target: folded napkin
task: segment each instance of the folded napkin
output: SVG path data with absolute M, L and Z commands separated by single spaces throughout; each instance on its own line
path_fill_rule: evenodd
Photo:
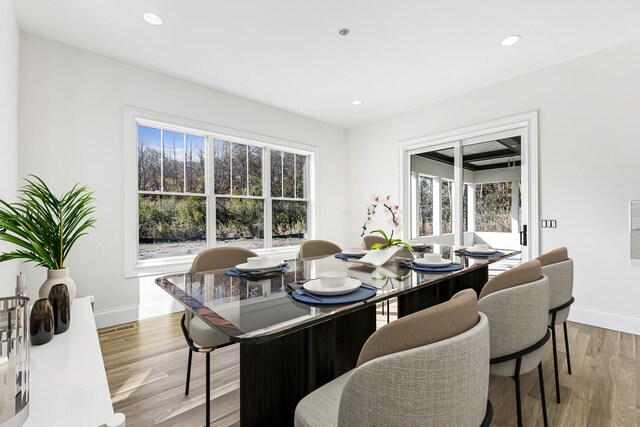
M 463 268 L 463 265 L 459 263 L 453 263 L 446 266 L 440 267 L 432 267 L 422 266 L 418 265 L 413 262 L 408 262 L 404 264 L 407 268 L 418 271 L 439 273 L 446 272 L 450 272 L 459 270 Z
M 479 254 L 467 252 L 466 250 L 463 250 L 459 252 L 459 253 L 465 256 L 472 257 L 487 257 L 502 256 L 506 254 L 504 253 L 496 250 L 495 252 L 486 254 Z
M 365 254 L 354 255 L 342 253 L 337 253 L 336 255 L 335 253 L 335 258 L 342 259 L 358 259 L 362 258 Z
M 226 270 L 225 273 L 231 276 L 237 276 L 246 277 L 257 276 L 273 274 L 289 271 L 290 267 L 289 267 L 288 263 L 284 263 L 272 269 L 264 270 L 260 269 L 250 270 L 239 270 L 234 267 Z
M 305 294 L 300 294 L 296 291 L 292 291 L 291 294 L 294 300 L 312 305 L 336 305 L 347 304 L 362 301 L 377 295 L 377 290 L 362 286 L 354 291 L 347 294 L 332 296 L 322 296 L 314 294 L 312 298 Z

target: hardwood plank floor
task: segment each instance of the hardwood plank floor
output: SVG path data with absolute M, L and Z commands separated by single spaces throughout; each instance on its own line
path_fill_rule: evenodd
M 128 427 L 159 426 L 204 426 L 204 355 L 194 354 L 190 395 L 184 396 L 185 375 L 188 351 L 179 327 L 180 313 L 100 330 L 100 340 L 115 411 L 126 414 Z M 551 426 L 640 426 L 640 336 L 636 336 L 569 322 L 569 333 L 573 375 L 568 375 L 562 328 L 557 328 L 562 404 L 556 404 L 551 343 L 546 346 L 543 361 L 549 421 Z M 234 426 L 239 424 L 239 350 L 236 345 L 214 351 L 212 361 L 212 418 L 214 426 Z M 491 377 L 489 394 L 494 408 L 493 426 L 514 426 L 516 420 L 514 383 L 510 378 Z M 522 376 L 523 413 L 525 426 L 543 426 L 537 370 Z M 386 323 L 386 316 L 379 311 L 378 327 Z M 391 319 L 395 317 L 395 305 L 391 304 Z

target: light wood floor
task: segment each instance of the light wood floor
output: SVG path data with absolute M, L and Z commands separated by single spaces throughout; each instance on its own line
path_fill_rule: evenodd
M 194 354 L 190 396 L 184 396 L 184 383 L 188 351 L 179 327 L 180 313 L 142 321 L 101 330 L 100 340 L 115 411 L 125 413 L 128 427 L 147 426 L 204 426 L 204 355 Z M 550 426 L 640 426 L 640 337 L 628 334 L 577 324 L 569 323 L 569 330 L 573 375 L 567 374 L 562 330 L 558 328 L 562 404 L 555 403 L 555 394 L 551 342 L 547 345 L 544 356 L 545 387 Z M 214 352 L 212 360 L 212 418 L 215 426 L 239 425 L 239 385 L 238 346 L 230 346 Z M 515 395 L 513 381 L 508 378 L 491 377 L 490 398 L 494 407 L 493 426 L 515 426 Z M 525 426 L 543 426 L 537 370 L 522 376 L 523 412 Z M 386 317 L 379 316 L 379 325 L 386 323 Z

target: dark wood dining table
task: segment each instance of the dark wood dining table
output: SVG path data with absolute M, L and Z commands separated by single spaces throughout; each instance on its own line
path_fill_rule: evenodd
M 402 259 L 396 259 L 380 267 L 375 267 L 352 260 L 342 260 L 332 256 L 312 260 L 288 259 L 289 271 L 251 278 L 229 275 L 223 270 L 169 275 L 155 279 L 158 285 L 206 323 L 227 335 L 231 341 L 240 344 L 240 425 L 245 426 L 293 426 L 295 407 L 304 396 L 355 367 L 359 353 L 366 340 L 376 329 L 376 306 L 392 299 L 397 300 L 397 316 L 401 317 L 449 300 L 459 290 L 470 288 L 479 293 L 489 278 L 489 265 L 519 255 L 519 251 L 505 250 L 496 256 L 476 257 L 464 255 L 450 246 L 434 245 L 426 248 L 426 252 L 437 252 L 463 266 L 461 270 L 450 272 L 424 272 L 408 269 Z M 375 295 L 364 301 L 335 306 L 318 306 L 295 301 L 291 295 L 291 285 L 315 278 L 324 271 L 345 271 L 348 276 L 379 288 Z

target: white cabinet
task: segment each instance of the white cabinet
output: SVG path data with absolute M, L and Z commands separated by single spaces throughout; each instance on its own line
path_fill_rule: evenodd
M 67 332 L 56 336 L 48 344 L 31 347 L 30 376 L 30 391 L 29 414 L 25 427 L 76 427 L 96 427 L 100 426 L 117 427 L 125 427 L 125 417 L 121 414 L 114 414 L 92 308 L 92 297 L 83 297 L 75 300 L 72 306 L 70 327 Z

